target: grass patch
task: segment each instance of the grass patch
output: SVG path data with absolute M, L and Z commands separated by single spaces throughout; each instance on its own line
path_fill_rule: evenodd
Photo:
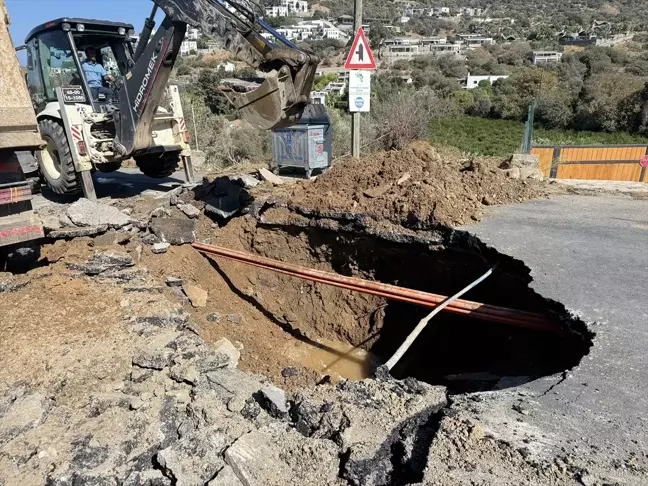
M 454 147 L 466 153 L 488 156 L 507 156 L 516 151 L 521 147 L 524 130 L 524 123 L 510 120 L 487 119 L 477 117 L 463 116 L 464 117 L 436 119 L 430 122 L 429 131 L 429 139 L 432 144 L 438 146 Z M 536 128 L 534 132 L 534 145 L 564 145 L 575 144 L 579 145 L 596 144 L 648 144 L 648 137 L 621 132 L 610 133 L 602 132 L 580 132 L 572 130 L 551 130 Z

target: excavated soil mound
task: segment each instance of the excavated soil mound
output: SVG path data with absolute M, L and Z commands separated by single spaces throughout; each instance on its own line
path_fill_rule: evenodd
M 461 159 L 446 153 L 441 153 L 425 142 L 416 142 L 406 150 L 376 153 L 359 159 L 349 159 L 339 163 L 312 183 L 298 185 L 289 199 L 294 207 L 314 213 L 341 212 L 365 213 L 377 220 L 387 220 L 410 228 L 427 229 L 440 225 L 459 225 L 481 220 L 486 206 L 511 203 L 546 196 L 548 192 L 547 184 L 539 181 L 510 179 L 499 167 L 501 160 L 489 159 Z

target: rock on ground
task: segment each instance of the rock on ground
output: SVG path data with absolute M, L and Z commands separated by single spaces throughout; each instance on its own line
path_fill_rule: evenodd
M 221 357 L 226 364 L 224 367 L 229 368 L 237 368 L 239 360 L 241 355 L 239 350 L 226 338 L 222 338 L 214 344 L 214 351 L 217 356 Z
M 247 174 L 241 174 L 243 175 L 233 176 L 229 179 L 236 182 L 246 189 L 250 189 L 255 187 L 262 183 L 260 181 L 251 175 Z
M 169 447 L 157 453 L 157 460 L 169 477 L 173 478 L 176 486 L 196 486 L 206 484 L 224 465 L 222 453 L 229 443 L 228 437 L 217 430 L 201 430 L 199 431 L 192 431 Z
M 447 402 L 444 388 L 431 386 L 411 380 L 400 381 L 390 380 L 366 380 L 358 382 L 347 381 L 335 386 L 321 386 L 312 391 L 294 397 L 295 404 L 290 414 L 294 421 L 296 430 L 308 437 L 325 438 L 335 441 L 347 455 L 341 474 L 350 484 L 366 486 L 388 484 L 406 484 L 411 481 L 398 482 L 402 473 L 402 463 L 419 472 L 424 469 L 427 456 L 424 444 L 429 443 L 435 431 L 434 419 Z
M 157 254 L 162 254 L 167 252 L 170 246 L 170 243 L 162 242 L 158 243 L 153 244 L 151 249 L 152 253 Z
M 338 458 L 338 450 L 333 442 L 325 440 L 309 440 L 293 430 L 284 426 L 268 426 L 252 432 L 241 437 L 225 451 L 225 460 L 240 481 L 247 486 L 266 486 L 294 484 L 306 484 L 329 485 L 339 484 L 337 476 Z
M 170 243 L 172 245 L 179 245 L 193 243 L 196 239 L 196 226 L 194 220 L 167 218 L 153 218 L 150 223 L 150 228 L 153 233 L 164 242 Z
M 189 299 L 193 307 L 205 307 L 207 303 L 208 296 L 208 292 L 201 288 L 195 285 L 187 283 L 183 283 L 182 287 L 185 293 Z
M 177 206 L 187 217 L 192 218 L 197 218 L 200 214 L 200 210 L 196 207 L 191 204 L 186 203 L 188 204 L 178 204 Z
M 101 225 L 103 226 L 71 228 L 63 228 L 49 232 L 47 235 L 49 239 L 70 239 L 93 236 L 99 235 L 106 232 L 110 226 L 107 225 Z
M 229 465 L 225 465 L 218 473 L 216 477 L 207 483 L 207 486 L 244 486 L 244 484 L 239 480 L 234 471 Z
M 271 416 L 278 417 L 284 416 L 289 412 L 289 408 L 284 391 L 273 385 L 269 385 L 262 388 L 260 391 L 261 404 L 268 412 Z
M 182 278 L 173 276 L 168 276 L 165 280 L 167 286 L 172 287 L 180 287 L 184 284 Z
M 530 154 L 513 154 L 509 160 L 505 164 L 505 168 L 509 169 L 514 168 L 526 168 L 535 169 L 539 168 L 539 159 L 538 155 Z
M 284 181 L 278 176 L 274 174 L 270 171 L 269 170 L 264 168 L 260 168 L 258 172 L 259 172 L 259 176 L 264 180 L 270 182 L 275 185 L 283 185 Z
M 50 405 L 46 397 L 40 394 L 34 394 L 21 397 L 9 404 L 0 404 L 0 443 L 10 440 L 24 432 L 39 425 L 47 415 Z
M 120 228 L 130 223 L 130 217 L 114 207 L 98 202 L 82 198 L 75 202 L 68 208 L 66 213 L 72 222 L 78 226 L 88 226 L 92 227 L 105 225 L 114 228 Z

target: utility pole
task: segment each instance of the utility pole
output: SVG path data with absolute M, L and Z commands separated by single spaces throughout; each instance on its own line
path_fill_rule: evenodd
M 357 159 L 360 155 L 360 113 L 355 111 L 352 115 L 352 156 Z M 354 13 L 354 32 L 358 32 L 358 30 L 362 25 L 362 0 L 355 0 Z

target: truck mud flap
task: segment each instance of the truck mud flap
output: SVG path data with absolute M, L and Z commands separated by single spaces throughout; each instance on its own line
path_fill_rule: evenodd
M 25 178 L 17 157 L 15 153 L 3 151 L 0 155 L 0 247 L 14 245 L 38 239 L 44 236 L 43 228 L 39 219 L 34 213 L 32 205 L 32 197 L 31 186 Z

